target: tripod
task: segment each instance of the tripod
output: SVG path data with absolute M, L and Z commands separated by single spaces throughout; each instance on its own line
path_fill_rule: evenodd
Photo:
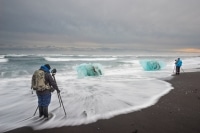
M 176 65 L 175 65 L 173 70 L 173 74 L 175 69 L 176 71 Z M 181 66 L 180 68 L 182 71 L 183 73 L 184 71 L 182 67 Z
M 66 114 L 65 107 L 64 107 L 62 99 L 60 93 L 57 93 L 60 105 L 60 108 L 62 104 L 62 106 L 66 117 Z M 55 83 L 56 81 L 55 76 L 56 70 L 57 69 L 53 69 L 52 71 L 52 75 L 54 79 Z

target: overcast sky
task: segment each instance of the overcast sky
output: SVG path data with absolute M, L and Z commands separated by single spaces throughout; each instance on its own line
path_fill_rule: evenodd
M 148 50 L 170 51 L 177 50 L 192 50 L 196 49 L 200 53 L 200 7 L 199 9 L 200 0 L 0 0 L 0 49 L 8 48 L 17 49 L 23 48 L 38 49 L 46 48 L 51 49 L 73 50 L 74 49 L 99 49 L 104 50 L 111 49 Z

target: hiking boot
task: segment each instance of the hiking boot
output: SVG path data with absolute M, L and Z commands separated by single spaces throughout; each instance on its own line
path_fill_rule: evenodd
M 43 108 L 42 106 L 39 106 L 39 117 L 42 117 L 44 115 Z
M 44 117 L 44 118 L 48 118 L 48 107 L 43 107 Z

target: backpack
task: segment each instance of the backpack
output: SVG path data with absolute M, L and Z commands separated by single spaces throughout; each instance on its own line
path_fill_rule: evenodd
M 46 83 L 45 78 L 45 72 L 41 70 L 36 70 L 33 75 L 32 78 L 32 86 L 33 90 L 39 91 L 43 91 L 47 89 L 51 89 L 50 88 L 49 84 Z

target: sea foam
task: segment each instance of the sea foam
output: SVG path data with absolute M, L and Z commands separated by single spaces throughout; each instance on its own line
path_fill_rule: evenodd
M 85 56 L 67 55 L 29 55 L 27 56 L 19 56 L 14 58 L 10 56 L 0 58 L 3 59 L 8 59 L 9 61 L 5 63 L 0 63 L 0 70 L 1 74 L 0 78 L 1 82 L 0 91 L 0 97 L 4 100 L 0 100 L 0 133 L 5 131 L 24 126 L 30 126 L 36 129 L 41 129 L 65 126 L 70 126 L 90 123 L 102 119 L 108 119 L 114 116 L 139 110 L 150 106 L 156 103 L 160 98 L 174 88 L 168 83 L 160 79 L 169 78 L 173 74 L 174 64 L 174 59 L 178 56 L 145 56 L 141 57 L 133 56 L 121 56 L 116 55 L 108 56 L 91 56 L 83 55 Z M 57 94 L 56 92 L 52 93 L 51 103 L 49 106 L 49 111 L 54 116 L 49 122 L 41 123 L 38 117 L 38 112 L 36 113 L 36 117 L 29 119 L 33 115 L 37 108 L 37 96 L 35 92 L 31 90 L 31 78 L 34 71 L 40 68 L 40 66 L 47 63 L 50 64 L 52 68 L 56 68 L 57 72 L 55 76 L 58 86 L 61 91 L 61 95 L 65 109 L 66 109 L 67 116 L 65 116 L 64 110 L 60 106 Z M 84 76 L 80 79 L 76 70 L 77 66 L 81 66 L 81 64 L 99 64 L 98 67 L 102 70 L 103 74 L 100 76 Z M 188 57 L 186 56 L 181 58 L 183 62 L 182 68 L 185 72 L 193 70 L 194 71 L 198 71 L 200 57 Z M 140 63 L 140 60 L 157 60 L 158 62 L 162 61 L 166 64 L 158 71 L 145 71 Z

